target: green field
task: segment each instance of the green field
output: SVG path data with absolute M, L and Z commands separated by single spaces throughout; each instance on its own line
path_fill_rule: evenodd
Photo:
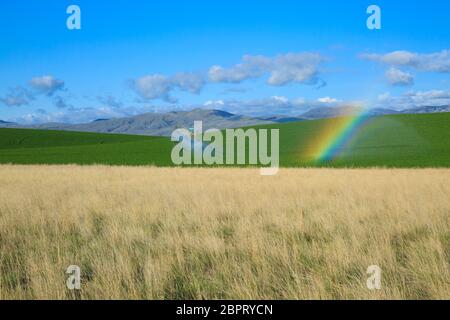
M 361 167 L 385 166 L 390 167 L 450 167 L 450 113 L 440 113 L 438 114 L 384 116 L 373 118 L 362 128 L 351 143 L 342 149 L 338 158 L 328 162 L 317 162 L 305 156 L 305 148 L 320 135 L 323 130 L 340 119 L 329 119 L 262 126 L 258 128 L 280 128 L 280 164 L 285 167 L 308 166 Z M 18 129 L 0 129 L 0 163 L 29 164 L 99 164 L 122 165 L 146 165 L 171 166 L 170 154 L 173 144 L 168 138 L 125 135 Z

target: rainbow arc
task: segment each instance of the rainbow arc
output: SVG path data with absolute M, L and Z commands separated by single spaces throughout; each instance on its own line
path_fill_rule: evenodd
M 362 129 L 368 122 L 371 116 L 367 113 L 367 109 L 363 108 L 358 114 L 351 116 L 344 116 L 332 119 L 326 120 L 323 127 L 321 128 L 319 133 L 312 142 L 310 146 L 307 150 L 307 157 L 311 158 L 316 162 L 325 162 L 337 159 L 342 153 L 358 136 Z

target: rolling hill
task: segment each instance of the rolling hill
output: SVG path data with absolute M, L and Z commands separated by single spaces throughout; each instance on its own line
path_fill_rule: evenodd
M 4 121 L 0 120 L 0 128 L 20 128 L 50 130 L 58 130 L 83 132 L 107 133 L 158 136 L 169 136 L 176 128 L 188 128 L 192 126 L 194 120 L 202 120 L 204 129 L 214 128 L 218 129 L 237 128 L 257 125 L 294 122 L 305 120 L 314 120 L 332 118 L 342 116 L 349 116 L 361 113 L 362 108 L 349 106 L 341 106 L 339 107 L 315 107 L 310 109 L 302 114 L 297 116 L 275 115 L 255 117 L 245 116 L 231 113 L 221 110 L 211 110 L 198 108 L 188 111 L 175 111 L 163 113 L 145 113 L 134 116 L 122 118 L 104 119 L 97 119 L 91 122 L 87 123 L 70 124 L 66 123 L 47 123 L 28 125 Z M 450 112 L 450 106 L 426 106 L 398 111 L 387 108 L 375 108 L 367 110 L 367 114 L 374 116 L 397 114 L 424 114 Z
M 435 113 L 428 114 L 388 115 L 373 117 L 362 127 L 352 141 L 340 150 L 338 158 L 327 161 L 319 161 L 313 158 L 306 152 L 308 148 L 326 128 L 333 127 L 335 123 L 342 121 L 342 118 L 335 118 L 285 123 L 265 124 L 257 128 L 280 128 L 280 156 L 281 166 L 287 167 L 310 166 L 359 167 L 385 166 L 390 167 L 450 167 L 450 113 Z M 62 131 L 3 128 L 0 131 L 0 163 L 31 164 L 91 164 L 171 166 L 170 154 L 173 144 L 167 137 L 155 137 L 135 135 L 90 133 Z

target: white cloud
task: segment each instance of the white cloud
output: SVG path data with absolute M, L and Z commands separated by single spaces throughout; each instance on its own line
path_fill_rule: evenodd
M 239 83 L 245 80 L 261 77 L 266 74 L 270 75 L 266 83 L 273 86 L 282 86 L 290 83 L 315 84 L 320 83 L 318 66 L 325 60 L 320 54 L 314 53 L 290 53 L 273 57 L 244 55 L 242 62 L 227 69 L 218 65 L 212 66 L 209 70 L 208 75 L 209 81 L 219 83 Z
M 36 95 L 43 94 L 49 97 L 53 96 L 56 92 L 64 89 L 64 81 L 59 79 L 54 78 L 53 76 L 45 75 L 47 76 L 36 77 L 32 78 L 29 82 L 29 86 L 35 90 L 31 90 L 25 86 L 19 86 L 9 89 L 5 96 L 0 97 L 0 102 L 7 106 L 21 106 L 30 104 L 31 101 L 36 99 Z M 61 98 L 55 98 L 55 104 L 61 106 L 62 102 Z
M 34 95 L 26 88 L 21 86 L 16 86 L 18 87 L 10 88 L 4 97 L 0 97 L 0 102 L 1 102 L 5 105 L 11 107 L 16 107 L 26 105 L 30 103 L 30 101 L 35 99 Z
M 364 54 L 360 55 L 361 58 L 386 64 L 391 66 L 404 67 L 410 67 L 419 71 L 446 73 L 450 72 L 450 50 L 441 50 L 443 51 L 426 54 L 423 54 L 406 51 L 396 51 L 385 54 Z
M 395 51 L 390 53 L 382 55 L 383 54 L 360 54 L 360 58 L 373 61 L 380 62 L 390 65 L 403 66 L 416 64 L 417 60 L 417 54 L 406 51 Z
M 273 96 L 270 98 L 276 101 L 278 101 L 282 103 L 286 103 L 290 100 L 289 99 L 283 96 Z
M 248 55 L 244 56 L 241 63 L 235 65 L 228 69 L 218 65 L 210 67 L 206 77 L 199 73 L 188 73 L 180 72 L 173 76 L 169 76 L 158 74 L 147 75 L 132 81 L 132 87 L 141 98 L 146 101 L 160 99 L 170 103 L 175 103 L 177 100 L 172 96 L 172 92 L 177 89 L 195 94 L 199 94 L 207 82 L 214 83 L 239 83 L 245 80 L 261 77 L 268 74 L 267 84 L 274 86 L 283 86 L 290 83 L 299 83 L 313 85 L 318 85 L 322 88 L 326 83 L 319 78 L 319 65 L 325 60 L 320 54 L 314 53 L 290 53 L 273 57 L 266 57 L 261 55 L 255 56 Z
M 179 73 L 172 77 L 168 77 L 163 75 L 157 74 L 144 76 L 132 82 L 132 87 L 138 94 L 141 98 L 148 101 L 149 100 L 161 99 L 174 104 L 177 100 L 171 96 L 171 92 L 175 89 L 178 89 L 182 91 L 187 91 L 196 94 L 200 93 L 204 85 L 204 80 L 200 75 L 191 73 Z
M 287 114 L 295 113 L 295 110 L 302 106 L 298 105 L 286 98 L 282 97 L 275 96 L 273 97 L 260 99 L 248 100 L 226 100 L 210 101 L 203 107 L 210 109 L 219 109 L 233 113 L 238 114 L 250 115 L 255 116 L 272 114 L 272 115 L 276 113 Z
M 423 91 L 409 92 L 404 95 L 407 99 L 413 102 L 415 106 L 433 106 L 446 105 L 450 105 L 450 90 L 431 90 L 429 91 Z
M 154 75 L 150 75 L 144 76 L 138 79 L 133 82 L 133 88 L 139 95 L 139 96 L 145 100 L 161 99 L 170 102 L 176 102 L 170 95 L 172 88 L 170 79 L 162 75 L 156 74 Z
M 366 54 L 361 54 L 359 58 L 382 63 L 391 67 L 385 74 L 388 81 L 391 85 L 401 85 L 405 86 L 413 84 L 414 78 L 412 74 L 398 68 L 406 68 L 422 72 L 450 73 L 450 50 L 443 50 L 439 52 L 424 54 L 401 50 L 402 51 L 395 51 L 385 54 L 376 54 L 372 53 Z
M 181 90 L 184 91 L 188 91 L 191 93 L 195 94 L 199 94 L 203 88 L 205 83 L 205 82 L 202 76 L 198 74 L 192 73 L 179 73 L 172 77 L 171 82 L 173 86 L 177 87 Z
M 273 64 L 270 70 L 271 74 L 268 83 L 275 86 L 281 86 L 293 82 L 307 84 L 314 84 L 318 83 L 318 66 L 324 59 L 318 54 L 306 53 L 304 54 L 290 54 L 279 56 L 273 61 Z
M 127 117 L 137 115 L 146 112 L 151 112 L 155 110 L 154 106 L 137 107 L 117 108 L 106 106 L 98 108 L 86 107 L 88 108 L 76 108 L 68 106 L 68 108 L 59 110 L 54 112 L 48 112 L 42 109 L 39 109 L 32 113 L 29 113 L 14 119 L 9 119 L 12 121 L 25 124 L 56 123 L 64 123 L 73 124 L 86 123 L 98 119 L 106 119 Z
M 282 96 L 273 96 L 268 98 L 245 100 L 228 100 L 208 101 L 202 106 L 209 109 L 219 109 L 236 114 L 254 116 L 267 116 L 276 115 L 297 116 L 306 111 L 312 108 L 325 107 L 333 107 L 340 106 L 341 102 L 337 99 L 330 98 L 326 99 L 307 100 L 307 99 L 300 97 L 292 100 Z M 349 105 L 352 103 L 348 103 L 345 105 Z
M 338 102 L 338 100 L 334 98 L 328 97 L 322 97 L 324 98 L 320 98 L 316 100 L 321 103 L 330 104 Z
M 230 69 L 226 69 L 218 65 L 215 65 L 210 68 L 208 72 L 209 81 L 216 83 L 239 83 L 245 80 L 253 78 L 259 78 L 262 74 L 261 70 L 255 69 L 249 65 L 239 64 Z
M 439 52 L 424 54 L 401 50 L 402 51 L 395 51 L 385 54 L 376 54 L 372 53 L 366 54 L 361 54 L 359 58 L 382 63 L 391 67 L 385 74 L 388 81 L 391 85 L 401 85 L 405 86 L 413 84 L 414 78 L 412 74 L 398 68 L 405 68 L 415 70 L 421 72 L 450 73 L 450 50 L 443 50 Z
M 410 73 L 406 72 L 404 72 L 396 68 L 392 67 L 390 69 L 386 71 L 385 75 L 387 80 L 391 85 L 400 86 L 409 86 L 413 84 L 414 82 L 414 78 Z
M 403 94 L 399 96 L 392 96 L 389 94 L 383 94 L 378 97 L 378 103 L 377 107 L 391 108 L 393 109 L 400 110 L 420 107 L 431 106 L 443 106 L 450 105 L 450 90 L 432 90 L 428 91 L 410 91 Z
M 218 106 L 222 106 L 224 105 L 224 101 L 222 100 L 209 100 L 204 103 L 204 106 L 208 107 L 212 106 L 216 107 Z
M 38 91 L 40 93 L 44 94 L 48 96 L 51 96 L 57 91 L 64 89 L 64 82 L 63 80 L 57 79 L 50 75 L 44 75 L 46 76 L 36 77 L 32 78 L 29 83 L 31 87 Z

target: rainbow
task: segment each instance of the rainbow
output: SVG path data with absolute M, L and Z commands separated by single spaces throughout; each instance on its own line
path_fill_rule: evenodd
M 307 151 L 308 157 L 313 159 L 316 162 L 327 162 L 336 159 L 342 152 L 358 135 L 361 131 L 361 128 L 368 122 L 369 116 L 364 108 L 357 115 L 340 117 L 326 120 L 318 135 L 313 140 L 310 147 Z

